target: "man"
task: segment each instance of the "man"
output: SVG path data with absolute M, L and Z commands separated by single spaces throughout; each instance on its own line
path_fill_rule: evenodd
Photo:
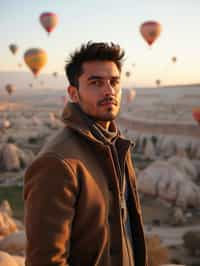
M 68 90 L 72 102 L 67 105 L 63 113 L 64 128 L 45 146 L 36 159 L 26 172 L 24 192 L 25 202 L 25 219 L 27 238 L 26 266 L 33 266 L 132 266 L 141 266 L 146 265 L 145 245 L 144 238 L 140 205 L 136 189 L 134 169 L 131 160 L 131 143 L 120 135 L 114 121 L 119 112 L 121 97 L 121 67 L 124 53 L 118 45 L 105 43 L 94 43 L 88 42 L 72 55 L 66 65 L 66 73 L 70 83 Z

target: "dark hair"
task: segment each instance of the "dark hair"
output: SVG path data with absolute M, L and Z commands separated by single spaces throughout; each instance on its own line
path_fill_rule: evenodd
M 120 46 L 111 42 L 110 44 L 108 43 L 100 42 L 96 43 L 91 41 L 86 44 L 83 44 L 80 48 L 80 49 L 75 51 L 74 53 L 70 55 L 69 60 L 65 61 L 67 62 L 65 69 L 66 75 L 69 81 L 70 85 L 74 86 L 78 88 L 78 78 L 82 75 L 83 71 L 82 67 L 83 63 L 91 61 L 113 61 L 116 65 L 119 71 L 121 72 L 122 62 L 122 60 L 125 54 L 124 50 L 120 48 Z

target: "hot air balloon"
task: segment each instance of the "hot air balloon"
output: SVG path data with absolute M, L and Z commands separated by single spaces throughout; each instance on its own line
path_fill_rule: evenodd
M 128 103 L 132 102 L 136 95 L 136 91 L 134 89 L 130 89 L 128 90 L 127 99 L 127 103 Z
M 11 84 L 7 84 L 5 87 L 5 89 L 10 96 L 16 89 L 15 85 Z
M 18 50 L 18 46 L 15 44 L 10 44 L 9 47 L 10 51 L 15 55 L 16 54 Z
M 126 70 L 125 75 L 127 78 L 131 76 L 131 74 L 128 70 L 127 72 Z
M 7 129 L 11 127 L 11 124 L 9 120 L 5 118 L 2 120 L 0 120 L 0 131 L 5 131 L 3 130 Z
M 157 79 L 155 82 L 158 87 L 160 86 L 161 82 L 161 80 Z
M 200 126 L 200 107 L 196 108 L 195 107 L 192 111 L 192 115 L 195 120 L 196 122 L 197 120 L 197 122 Z
M 52 74 L 55 78 L 56 76 L 57 78 L 58 74 L 57 72 L 53 72 Z
M 122 91 L 123 104 L 127 105 L 128 104 L 132 102 L 136 95 L 136 91 L 134 89 L 124 88 Z
M 173 56 L 171 59 L 173 63 L 176 63 L 177 61 L 177 57 Z
M 49 35 L 52 32 L 57 25 L 58 23 L 58 17 L 55 13 L 49 12 L 45 12 L 40 15 L 40 22 L 41 24 L 45 29 L 48 33 Z
M 36 76 L 37 76 L 42 68 L 47 62 L 47 53 L 42 49 L 34 48 L 30 48 L 32 49 L 27 50 L 24 55 L 24 60 L 27 65 L 31 70 L 35 77 Z
M 150 46 L 152 45 L 159 36 L 162 30 L 161 24 L 155 21 L 147 21 L 140 25 L 140 31 L 142 36 L 148 44 Z

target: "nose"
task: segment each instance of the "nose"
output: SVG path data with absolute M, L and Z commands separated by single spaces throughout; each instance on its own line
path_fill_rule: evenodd
M 115 89 L 111 84 L 109 80 L 105 82 L 104 87 L 104 95 L 106 96 L 110 95 L 114 95 L 115 93 Z

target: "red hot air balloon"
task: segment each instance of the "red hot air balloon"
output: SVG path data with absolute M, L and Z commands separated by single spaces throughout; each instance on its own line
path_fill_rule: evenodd
M 155 21 L 148 21 L 141 24 L 140 29 L 141 34 L 142 36 L 148 44 L 150 46 L 152 45 L 159 36 L 162 30 L 161 24 Z
M 200 107 L 198 108 L 194 108 L 192 111 L 193 119 L 194 117 L 195 121 L 197 121 L 197 122 L 200 126 Z
M 49 12 L 45 12 L 40 15 L 40 22 L 41 24 L 45 29 L 48 33 L 49 35 L 52 32 L 57 25 L 58 23 L 58 17 L 55 13 Z

